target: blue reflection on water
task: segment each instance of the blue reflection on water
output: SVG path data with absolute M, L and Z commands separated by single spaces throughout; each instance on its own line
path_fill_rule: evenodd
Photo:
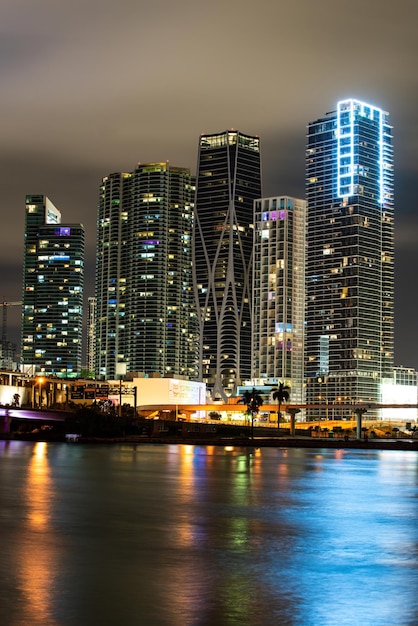
M 6 583 L 0 589 L 0 623 L 8 626 L 143 625 L 147 626 L 274 625 L 326 626 L 349 625 L 417 625 L 418 531 L 417 523 L 418 485 L 418 456 L 415 452 L 302 449 L 226 449 L 210 446 L 159 446 L 42 444 L 0 442 L 0 530 L 4 547 L 0 564 L 0 575 Z

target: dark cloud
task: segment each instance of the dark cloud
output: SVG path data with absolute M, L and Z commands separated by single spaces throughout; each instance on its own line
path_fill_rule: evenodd
M 263 196 L 270 196 L 282 194 L 289 195 L 301 198 L 305 198 L 305 135 L 304 128 L 298 136 L 291 132 L 282 131 L 281 133 L 275 132 L 268 133 L 260 136 L 261 141 L 263 184 Z
M 140 2 L 133 0 L 74 0 L 70 3 L 42 0 L 29 2 L 3 1 L 0 43 L 0 74 L 2 78 L 2 139 L 0 143 L 0 210 L 5 226 L 0 232 L 1 294 L 10 300 L 20 298 L 25 193 L 46 193 L 62 212 L 64 221 L 85 223 L 88 254 L 86 295 L 91 295 L 93 282 L 97 192 L 101 178 L 112 171 L 132 171 L 137 161 L 166 161 L 196 170 L 198 136 L 202 132 L 219 132 L 232 127 L 261 137 L 265 196 L 284 193 L 304 196 L 304 160 L 306 123 L 331 110 L 339 99 L 351 96 L 372 102 L 390 112 L 395 141 L 396 254 L 396 362 L 418 368 L 417 339 L 415 324 L 416 295 L 407 278 L 417 267 L 418 225 L 414 216 L 418 187 L 418 123 L 416 112 L 418 85 L 414 62 L 418 55 L 416 31 L 418 3 L 408 0 L 383 0 L 377 5 L 358 0 L 348 3 L 335 0 L 298 0 L 288 3 L 265 0 L 214 0 L 210 3 L 191 0 Z

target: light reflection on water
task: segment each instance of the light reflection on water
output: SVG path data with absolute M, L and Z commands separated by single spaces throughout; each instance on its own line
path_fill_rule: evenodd
M 0 441 L 0 530 L 2 541 L 0 564 L 0 624 L 7 626 L 112 626 L 209 626 L 213 625 L 268 626 L 272 625 L 331 626 L 347 625 L 410 626 L 418 624 L 418 455 L 414 452 L 310 449 L 224 449 L 212 446 L 132 445 L 93 446 Z

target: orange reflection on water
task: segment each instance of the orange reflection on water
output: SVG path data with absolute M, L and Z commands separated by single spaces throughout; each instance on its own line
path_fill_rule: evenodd
M 29 468 L 28 480 L 25 491 L 27 506 L 28 504 L 28 517 L 29 523 L 34 529 L 39 530 L 45 529 L 48 522 L 49 516 L 50 476 L 46 453 L 46 442 L 39 442 L 35 444 L 34 453 Z
M 219 550 L 217 528 L 222 523 L 222 545 L 236 555 L 242 555 L 248 548 L 250 533 L 250 525 L 245 513 L 245 508 L 249 503 L 249 495 L 254 472 L 259 472 L 258 466 L 262 451 L 257 449 L 250 452 L 229 445 L 219 449 L 208 445 L 204 451 L 193 445 L 178 446 L 177 500 L 184 506 L 176 508 L 175 532 L 171 540 L 172 545 L 183 550 L 184 557 L 173 562 L 167 561 L 167 574 L 160 575 L 164 582 L 164 599 L 170 609 L 172 626 L 182 626 L 186 623 L 198 623 L 203 615 L 213 615 L 213 621 L 207 622 L 216 624 L 217 606 L 230 613 L 242 617 L 242 623 L 247 615 L 247 596 L 229 598 L 229 590 L 215 589 L 213 578 L 207 573 L 205 557 L 202 555 L 201 546 L 206 545 L 212 550 Z M 219 484 L 216 479 L 220 466 L 226 479 L 224 487 L 227 494 L 226 501 L 231 501 L 238 512 L 234 515 L 214 515 L 214 527 L 201 519 L 200 511 L 205 511 L 208 502 L 214 497 L 214 510 L 217 502 L 222 510 L 224 497 L 219 498 Z M 239 587 L 243 574 L 238 568 L 231 583 Z M 216 595 L 217 600 L 214 606 L 209 598 Z M 202 510 L 198 502 L 205 502 Z M 210 471 L 213 466 L 214 474 Z
M 44 441 L 35 444 L 32 458 L 29 467 L 25 492 L 27 508 L 27 526 L 22 529 L 24 539 L 18 548 L 19 574 L 21 590 L 25 598 L 25 611 L 28 616 L 28 623 L 34 626 L 47 626 L 56 622 L 51 617 L 52 609 L 52 600 L 54 585 L 54 562 L 58 557 L 50 528 L 51 518 L 51 479 L 47 456 L 47 445 Z
M 194 461 L 194 445 L 183 445 L 179 447 L 179 458 L 180 462 L 179 466 L 180 472 L 179 476 L 180 480 L 180 484 L 185 488 L 183 492 L 188 496 L 187 489 L 193 489 L 194 479 L 193 465 Z
M 177 446 L 175 450 L 176 454 L 175 458 L 178 463 L 177 469 L 178 473 L 177 498 L 184 506 L 184 511 L 186 512 L 197 495 L 195 488 L 194 459 L 195 457 L 195 445 L 185 445 Z M 184 513 L 177 522 L 177 527 L 175 541 L 177 545 L 185 548 L 193 543 L 196 539 L 196 529 L 186 513 Z

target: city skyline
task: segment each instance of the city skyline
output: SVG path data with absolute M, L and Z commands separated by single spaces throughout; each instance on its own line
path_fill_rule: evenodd
M 287 195 L 304 198 L 306 125 L 346 97 L 358 98 L 390 111 L 394 132 L 395 158 L 395 364 L 418 368 L 416 310 L 417 298 L 410 284 L 418 269 L 418 220 L 414 206 L 418 191 L 418 121 L 414 110 L 418 89 L 411 68 L 418 51 L 415 30 L 418 6 L 406 0 L 396 4 L 382 2 L 377 11 L 359 1 L 337 7 L 329 0 L 283 6 L 265 0 L 255 6 L 249 1 L 214 2 L 209 7 L 183 0 L 173 5 L 165 1 L 148 5 L 125 0 L 117 5 L 106 1 L 59 6 L 47 0 L 26 7 L 6 0 L 2 22 L 3 29 L 1 74 L 3 79 L 1 160 L 2 214 L 7 226 L 0 232 L 0 253 L 2 276 L 0 296 L 9 301 L 21 300 L 25 195 L 46 194 L 72 222 L 84 224 L 86 233 L 85 308 L 88 295 L 93 295 L 96 235 L 97 193 L 102 177 L 111 172 L 131 170 L 133 163 L 166 160 L 196 172 L 198 138 L 201 133 L 216 133 L 232 127 L 261 138 L 262 151 L 263 196 Z M 17 341 L 20 324 L 18 306 L 9 309 L 9 338 Z

